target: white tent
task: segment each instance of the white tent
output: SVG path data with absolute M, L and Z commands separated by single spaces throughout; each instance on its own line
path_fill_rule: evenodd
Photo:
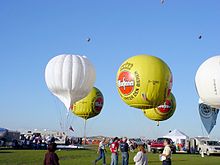
M 173 139 L 172 140 L 173 142 L 177 144 L 178 143 L 183 143 L 184 140 L 184 144 L 189 138 L 189 136 L 188 136 L 182 132 L 176 129 L 172 131 L 171 132 L 164 136 L 162 137 L 167 138 Z

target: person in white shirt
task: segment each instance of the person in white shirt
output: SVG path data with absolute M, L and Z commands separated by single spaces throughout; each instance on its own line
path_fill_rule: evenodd
M 162 165 L 171 165 L 171 154 L 170 141 L 166 139 L 164 141 L 164 147 L 165 145 L 163 152 L 160 156 L 162 161 Z
M 139 152 L 137 153 L 133 159 L 135 163 L 135 165 L 148 165 L 148 160 L 146 152 L 143 146 L 139 146 L 138 149 L 139 147 Z
M 105 146 L 106 144 L 105 143 L 106 139 L 104 137 L 101 142 L 100 141 L 97 153 L 99 153 L 99 156 L 94 162 L 95 165 L 97 162 L 98 161 L 102 159 L 103 159 L 103 165 L 106 165 L 106 161 L 105 154 L 106 151 Z

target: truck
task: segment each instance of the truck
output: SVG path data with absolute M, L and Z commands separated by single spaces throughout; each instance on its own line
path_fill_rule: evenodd
M 19 142 L 20 132 L 16 131 L 9 130 L 4 128 L 0 128 L 0 146 L 5 146 L 3 147 L 10 146 L 14 147 L 16 148 L 19 144 Z
M 207 155 L 208 156 L 213 155 L 220 154 L 220 143 L 219 141 L 211 140 L 202 140 L 198 146 L 199 153 L 201 154 L 203 153 Z
M 165 147 L 163 143 L 164 143 L 164 140 L 166 140 L 170 141 L 170 146 L 172 153 L 176 153 L 176 148 L 173 144 L 172 140 L 169 138 L 165 138 L 161 137 L 163 138 L 157 138 L 157 140 L 152 142 L 151 141 L 150 148 L 151 152 L 154 153 L 158 153 L 156 152 L 162 153 L 162 152 L 164 148 Z

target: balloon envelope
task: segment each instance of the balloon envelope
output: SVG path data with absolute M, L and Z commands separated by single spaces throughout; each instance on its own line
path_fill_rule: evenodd
M 210 134 L 212 130 L 216 124 L 217 117 L 218 115 L 219 109 L 213 108 L 210 106 L 203 103 L 199 103 L 199 111 L 200 117 L 202 121 L 203 125 L 205 128 L 208 134 Z
M 101 111 L 103 107 L 104 102 L 104 98 L 101 92 L 98 88 L 93 87 L 93 88 L 89 94 L 86 97 L 79 101 L 74 104 L 72 108 L 72 112 L 76 115 L 86 120 L 93 117 L 98 115 Z
M 139 56 L 134 56 L 126 60 L 120 67 L 117 74 L 116 82 L 118 91 L 122 100 L 127 104 L 132 107 L 141 109 L 145 109 L 158 106 L 158 105 L 162 104 L 170 93 L 172 85 L 172 75 L 170 70 L 166 63 L 160 59 L 156 57 L 147 55 L 137 55 Z
M 197 71 L 195 78 L 195 82 L 197 91 L 199 96 L 204 103 L 211 106 L 216 108 L 220 108 L 220 56 L 215 56 L 208 59 L 203 63 L 200 66 Z
M 65 105 L 68 110 L 72 104 L 81 99 L 87 96 L 88 94 L 91 90 L 94 84 L 96 75 L 95 70 L 92 64 L 87 58 L 83 56 L 76 55 L 62 54 L 64 55 L 59 55 L 51 59 L 48 63 L 45 70 L 45 80 L 48 87 L 50 91 L 62 101 Z
M 168 97 L 164 103 L 164 104 L 161 105 L 156 108 L 147 109 L 143 109 L 144 115 L 151 120 L 158 121 L 163 121 L 168 119 L 174 114 L 176 107 L 176 101 L 174 95 L 171 93 L 169 97 Z

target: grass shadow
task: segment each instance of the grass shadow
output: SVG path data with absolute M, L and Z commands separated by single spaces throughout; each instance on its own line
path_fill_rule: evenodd
M 13 153 L 14 152 L 8 151 L 0 151 L 0 155 L 1 154 Z

